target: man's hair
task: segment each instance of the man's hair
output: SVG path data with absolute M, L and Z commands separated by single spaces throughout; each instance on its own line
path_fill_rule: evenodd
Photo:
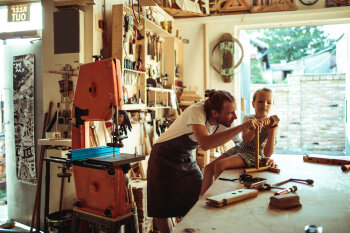
M 205 91 L 205 97 L 208 97 L 206 101 L 205 99 L 204 106 L 205 112 L 207 117 L 211 115 L 211 110 L 215 110 L 220 113 L 224 104 L 224 102 L 229 102 L 233 103 L 235 102 L 235 98 L 230 92 L 223 90 L 219 90 L 211 89 Z
M 267 88 L 264 88 L 256 90 L 253 96 L 253 101 L 255 101 L 256 97 L 259 92 L 264 91 L 262 92 L 272 93 L 272 90 Z

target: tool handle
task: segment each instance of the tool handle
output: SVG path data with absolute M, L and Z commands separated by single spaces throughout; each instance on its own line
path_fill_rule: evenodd
M 347 172 L 350 171 L 350 165 L 344 165 L 342 166 L 341 167 L 341 168 L 343 172 Z
M 288 193 L 297 191 L 297 186 L 292 186 L 292 187 L 287 189 L 276 192 L 274 195 L 277 195 L 288 194 Z
M 230 181 L 236 181 L 240 179 L 233 179 L 223 178 L 219 178 L 219 180 Z

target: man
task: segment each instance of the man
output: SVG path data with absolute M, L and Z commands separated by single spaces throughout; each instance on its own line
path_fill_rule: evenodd
M 236 104 L 235 99 L 231 93 L 223 90 L 207 90 L 204 97 L 208 97 L 206 101 L 194 104 L 187 108 L 172 124 L 167 131 L 162 134 L 154 145 L 152 149 L 148 165 L 147 178 L 147 194 L 148 216 L 155 217 L 161 233 L 169 233 L 172 229 L 172 225 L 169 217 L 182 217 L 191 209 L 198 199 L 201 188 L 203 176 L 195 160 L 191 155 L 192 150 L 200 146 L 204 151 L 221 145 L 231 140 L 241 132 L 246 129 L 259 127 L 262 124 L 255 118 L 248 121 L 241 125 L 228 129 L 237 117 L 235 113 L 236 109 Z

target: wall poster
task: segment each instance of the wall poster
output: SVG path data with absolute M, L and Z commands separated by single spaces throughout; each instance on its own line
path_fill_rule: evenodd
M 36 183 L 36 164 L 35 155 L 34 132 L 34 54 L 28 54 L 27 55 L 15 56 L 13 59 L 13 84 L 14 118 L 15 140 L 16 162 L 16 167 L 17 177 L 20 181 L 28 183 Z

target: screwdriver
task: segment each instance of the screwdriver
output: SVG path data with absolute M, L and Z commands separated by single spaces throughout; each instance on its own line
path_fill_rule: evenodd
M 297 186 L 291 186 L 293 187 L 283 190 L 279 191 L 275 193 L 274 194 L 274 195 L 278 195 L 287 194 L 288 193 L 297 191 Z

